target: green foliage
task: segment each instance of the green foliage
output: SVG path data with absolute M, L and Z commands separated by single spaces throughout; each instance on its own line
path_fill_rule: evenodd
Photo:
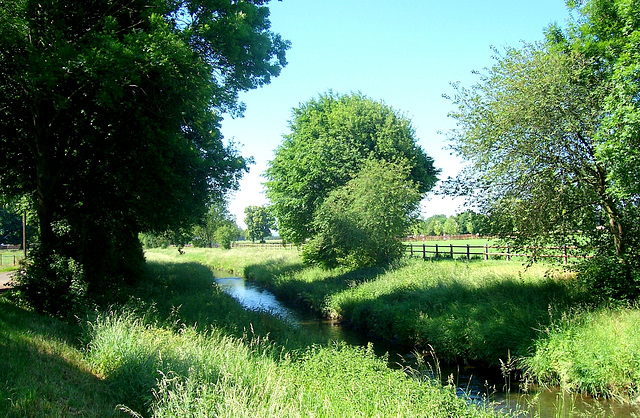
M 629 264 L 617 256 L 610 254 L 602 254 L 595 257 L 581 262 L 576 268 L 579 280 L 590 289 L 592 289 L 595 297 L 599 299 L 608 300 L 606 299 L 617 300 L 623 299 L 632 300 L 636 300 L 640 294 L 640 269 L 638 265 Z
M 275 220 L 267 207 L 261 206 L 247 206 L 244 211 L 246 216 L 244 221 L 247 227 L 246 232 L 247 238 L 254 242 L 257 240 L 264 243 L 264 238 L 271 235 L 271 229 L 275 227 Z
M 120 282 L 123 275 L 133 272 L 142 261 L 136 238 L 139 232 L 185 231 L 202 216 L 210 199 L 221 199 L 228 190 L 235 188 L 249 161 L 239 155 L 234 144 L 225 144 L 218 130 L 222 112 L 242 113 L 237 93 L 268 83 L 285 63 L 284 54 L 289 45 L 269 30 L 268 11 L 263 1 L 134 1 L 126 4 L 110 1 L 87 4 L 65 0 L 53 2 L 4 1 L 0 21 L 0 155 L 0 193 L 3 199 L 25 196 L 32 200 L 38 216 L 40 254 L 43 268 L 54 253 L 82 264 L 89 294 L 100 298 L 106 285 L 99 282 Z M 68 227 L 63 235 L 53 230 L 58 223 Z
M 241 232 L 235 223 L 236 222 L 229 221 L 225 222 L 216 229 L 215 236 L 217 242 L 222 248 L 226 249 L 230 249 L 233 242 L 237 240 L 241 233 Z
M 580 78 L 583 67 L 571 57 L 544 45 L 527 44 L 519 49 L 509 48 L 504 53 L 497 56 L 495 65 L 482 75 L 478 84 L 469 89 L 456 86 L 456 96 L 452 99 L 458 109 L 450 114 L 457 121 L 457 128 L 450 133 L 451 147 L 471 164 L 451 190 L 463 194 L 474 193 L 470 196 L 492 220 L 492 233 L 511 240 L 516 244 L 562 244 L 554 238 L 566 239 L 575 230 L 589 231 L 596 229 L 595 212 L 597 205 L 604 206 L 608 196 L 599 191 L 601 167 L 593 153 L 601 106 L 598 100 L 598 86 Z M 564 242 L 571 245 L 579 242 Z
M 195 246 L 202 247 L 212 247 L 216 240 L 215 234 L 217 229 L 225 223 L 226 221 L 231 219 L 231 215 L 224 200 L 221 200 L 212 202 L 209 209 L 201 221 L 193 227 L 192 235 L 193 235 L 192 241 Z
M 168 234 L 158 234 L 144 233 L 140 233 L 139 238 L 141 243 L 145 249 L 154 248 L 166 248 L 171 245 L 171 241 Z
M 409 167 L 411 177 L 421 194 L 429 191 L 437 180 L 437 171 L 433 165 L 433 161 L 416 143 L 415 133 L 410 121 L 382 102 L 376 102 L 360 94 L 340 95 L 328 92 L 293 109 L 293 118 L 290 124 L 291 133 L 285 136 L 266 172 L 267 195 L 271 202 L 271 208 L 278 221 L 279 232 L 284 239 L 298 244 L 315 235 L 314 222 L 315 213 L 332 191 L 343 186 L 358 174 L 367 160 L 379 160 Z
M 531 383 L 538 383 L 549 386 L 557 385 L 568 392 L 583 392 L 631 403 L 637 402 L 637 398 L 640 393 L 640 369 L 637 364 L 640 359 L 640 312 L 637 308 L 611 306 L 593 310 L 577 309 L 569 315 L 563 315 L 543 330 L 537 340 L 532 354 L 523 359 L 522 365 Z
M 25 269 L 19 271 L 15 278 L 20 290 L 18 295 L 20 299 L 34 307 L 38 311 L 47 313 L 53 316 L 66 318 L 75 314 L 83 314 L 89 306 L 86 298 L 87 286 L 82 267 L 77 261 L 58 254 L 49 254 L 45 257 L 38 254 L 38 250 L 32 250 L 24 264 Z
M 457 110 L 451 113 L 458 127 L 451 132 L 452 148 L 471 163 L 463 178 L 451 184 L 454 193 L 471 195 L 480 205 L 482 212 L 490 215 L 492 232 L 516 245 L 568 245 L 582 247 L 616 259 L 598 261 L 605 268 L 597 268 L 591 261 L 583 269 L 588 282 L 600 289 L 611 279 L 610 293 L 633 295 L 637 291 L 621 292 L 625 286 L 636 289 L 635 274 L 640 247 L 637 239 L 639 198 L 638 171 L 640 112 L 637 104 L 640 83 L 634 75 L 640 67 L 640 54 L 637 47 L 640 31 L 636 2 L 591 0 L 571 4 L 581 17 L 564 30 L 554 25 L 547 29 L 545 42 L 512 48 L 497 54 L 495 65 L 480 76 L 480 82 L 468 90 L 457 85 L 454 100 Z M 626 266 L 613 276 L 604 275 L 607 266 Z M 604 227 L 608 241 L 602 239 Z
M 331 191 L 315 213 L 313 225 L 316 235 L 304 246 L 303 261 L 327 268 L 333 268 L 339 265 L 354 269 L 386 264 L 402 255 L 403 244 L 396 239 L 405 233 L 422 197 L 416 185 L 410 179 L 410 167 L 383 161 L 369 160 L 355 177 L 344 185 Z
M 0 207 L 0 243 L 7 244 L 20 244 L 22 241 L 22 223 L 20 215 L 13 212 L 4 207 Z

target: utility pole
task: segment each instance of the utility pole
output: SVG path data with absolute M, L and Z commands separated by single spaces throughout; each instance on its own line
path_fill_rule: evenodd
M 26 259 L 27 255 L 26 236 L 26 212 L 22 214 L 22 244 L 24 256 Z

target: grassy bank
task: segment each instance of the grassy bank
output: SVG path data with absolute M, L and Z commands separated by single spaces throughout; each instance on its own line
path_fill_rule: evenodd
M 172 255 L 158 252 L 148 266 L 148 279 L 136 289 L 128 305 L 92 313 L 75 324 L 67 324 L 29 312 L 11 302 L 7 293 L 0 297 L 0 416 L 118 416 L 133 415 L 170 417 L 197 416 L 259 417 L 338 416 L 493 416 L 494 412 L 475 408 L 456 396 L 455 388 L 443 388 L 439 383 L 387 368 L 384 360 L 375 356 L 370 350 L 306 341 L 287 326 L 264 313 L 244 311 L 232 298 L 216 289 L 209 269 L 184 257 L 178 262 L 167 261 Z M 266 268 L 290 270 L 295 265 L 276 257 Z
M 589 295 L 568 275 L 544 265 L 537 265 L 525 270 L 520 263 L 497 261 L 467 263 L 450 261 L 426 262 L 419 260 L 406 261 L 388 269 L 372 269 L 354 272 L 326 271 L 301 266 L 295 252 L 248 250 L 217 251 L 189 249 L 186 257 L 203 260 L 210 265 L 236 271 L 271 289 L 282 299 L 346 321 L 367 334 L 413 347 L 426 348 L 431 345 L 441 360 L 463 360 L 519 369 L 526 373 L 529 382 L 545 385 L 559 385 L 566 390 L 616 398 L 633 403 L 639 403 L 640 337 L 639 310 L 635 307 L 594 307 L 587 303 Z M 152 252 L 162 257 L 173 257 L 172 252 Z
M 582 309 L 564 314 L 544 330 L 536 342 L 533 354 L 525 357 L 521 361 L 527 377 L 533 382 L 542 385 L 558 385 L 572 392 L 586 392 L 593 395 L 617 399 L 626 403 L 640 404 L 640 308 L 627 306 L 610 306 L 593 309 Z

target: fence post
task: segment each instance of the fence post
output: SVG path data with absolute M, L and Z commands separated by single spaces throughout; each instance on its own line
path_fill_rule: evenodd
M 467 249 L 467 260 L 470 260 L 470 245 L 468 244 L 466 245 Z
M 488 245 L 489 244 L 485 243 L 484 254 L 484 260 L 487 261 L 488 259 Z
M 510 261 L 510 249 L 508 244 L 506 247 L 506 260 L 509 261 Z
M 566 264 L 568 263 L 568 259 L 567 248 L 566 244 L 564 245 L 563 246 L 563 263 Z
M 450 251 L 451 259 L 454 259 L 454 255 L 453 244 L 450 244 Z
M 439 256 L 439 247 L 437 243 L 435 245 L 435 258 L 438 258 Z
M 422 246 L 423 258 L 424 261 L 426 258 L 426 246 L 423 242 Z
M 410 243 L 410 255 L 413 256 L 413 243 Z

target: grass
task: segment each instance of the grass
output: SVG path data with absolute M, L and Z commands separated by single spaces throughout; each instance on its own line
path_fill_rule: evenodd
M 109 417 L 117 415 L 116 406 L 118 402 L 112 395 L 108 384 L 93 373 L 90 365 L 77 345 L 77 328 L 50 318 L 35 314 L 17 306 L 0 296 L 0 388 L 0 416 L 65 416 L 76 415 Z
M 0 409 L 1 416 L 112 416 L 119 415 L 171 417 L 196 416 L 259 417 L 340 416 L 495 416 L 493 411 L 470 405 L 457 396 L 454 388 L 442 386 L 434 381 L 387 368 L 385 360 L 374 355 L 371 349 L 309 341 L 289 330 L 289 326 L 264 313 L 244 311 L 234 300 L 217 289 L 209 269 L 190 260 L 196 253 L 173 262 L 170 255 L 159 252 L 148 257 L 147 279 L 135 290 L 128 304 L 90 313 L 76 324 L 67 324 L 30 312 L 10 301 L 10 293 L 0 296 Z M 292 271 L 298 264 L 274 255 L 266 264 L 265 271 Z M 248 269 L 256 261 L 244 260 Z M 228 258 L 217 265 L 229 263 Z
M 589 294 L 573 280 L 572 275 L 544 264 L 536 264 L 527 269 L 517 262 L 495 261 L 468 262 L 447 260 L 436 261 L 408 260 L 387 269 L 372 269 L 350 272 L 337 270 L 327 271 L 301 266 L 295 252 L 247 250 L 228 251 L 206 251 L 207 263 L 216 264 L 213 259 L 220 257 L 228 262 L 234 258 L 242 261 L 237 270 L 275 292 L 280 299 L 314 310 L 319 314 L 341 319 L 369 335 L 412 347 L 422 348 L 433 347 L 437 356 L 445 361 L 479 362 L 526 374 L 528 382 L 544 385 L 560 385 L 565 391 L 587 393 L 639 404 L 640 360 L 640 310 L 636 307 L 594 307 L 588 303 Z M 192 256 L 196 259 L 203 254 L 194 250 Z
M 640 310 L 634 306 L 609 306 L 592 309 L 582 309 L 563 315 L 546 328 L 536 343 L 533 354 L 524 358 L 522 364 L 530 381 L 542 385 L 558 385 L 571 392 L 585 392 L 593 395 L 619 399 L 624 402 L 640 404 Z
M 20 260 L 22 260 L 23 256 L 23 252 L 20 250 L 0 250 L 0 272 L 12 271 L 18 269 Z

